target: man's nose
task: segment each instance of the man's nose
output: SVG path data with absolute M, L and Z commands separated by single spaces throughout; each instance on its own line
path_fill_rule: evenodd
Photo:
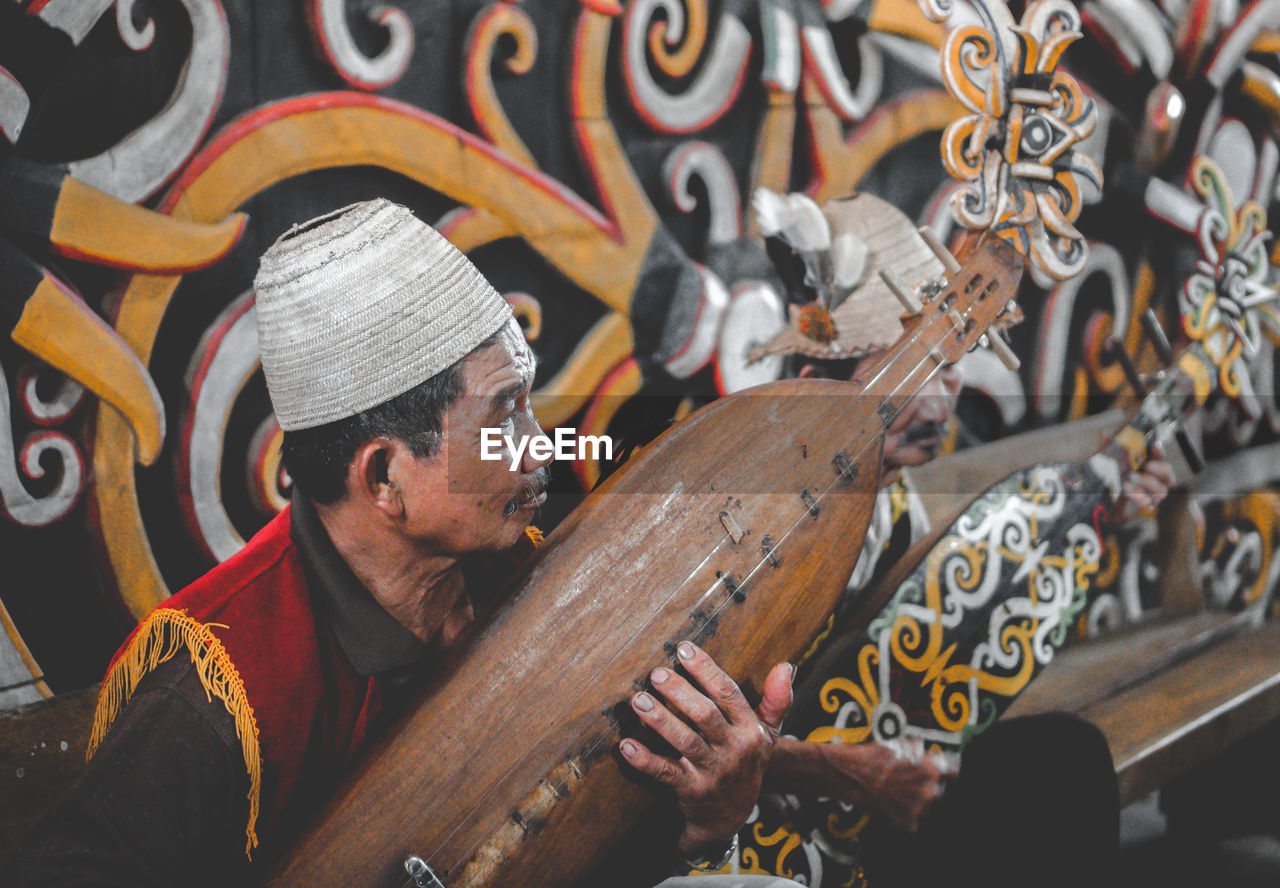
M 526 446 L 521 459 L 520 470 L 523 474 L 529 474 L 550 463 L 554 457 L 554 453 L 540 458 L 535 457 L 531 452 L 534 448 Z M 519 432 L 529 438 L 543 435 L 543 430 L 533 413 L 530 407 L 521 414 Z

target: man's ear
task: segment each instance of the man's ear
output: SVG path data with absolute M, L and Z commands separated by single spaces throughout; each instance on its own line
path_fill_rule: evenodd
M 390 517 L 401 517 L 404 512 L 404 505 L 400 490 L 392 479 L 390 468 L 399 448 L 403 448 L 404 444 L 389 438 L 381 437 L 372 440 L 357 448 L 349 468 L 348 483 L 353 495 L 360 497 Z

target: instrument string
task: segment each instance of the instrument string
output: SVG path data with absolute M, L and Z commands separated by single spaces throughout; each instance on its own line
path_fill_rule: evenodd
M 921 368 L 934 364 L 909 390 L 912 397 L 930 381 L 945 365 L 935 358 L 947 337 L 957 335 L 956 329 L 944 315 L 938 315 L 931 324 L 916 335 L 923 338 L 934 326 L 942 327 L 942 333 L 924 355 L 879 402 L 882 409 L 916 379 Z M 453 829 L 440 840 L 427 858 L 429 867 L 440 852 L 532 752 L 539 744 L 531 741 L 525 755 L 516 760 L 474 803 L 459 819 Z M 652 615 L 633 632 L 627 641 L 616 647 L 621 652 L 648 630 L 661 611 L 665 609 L 725 546 L 726 537 L 720 540 L 657 607 Z M 878 435 L 891 424 L 911 397 L 906 397 L 889 412 L 880 413 L 882 425 L 867 435 L 865 426 L 859 429 L 846 447 L 854 445 L 861 439 L 861 445 L 849 456 L 854 464 L 878 439 Z M 691 641 L 700 642 L 705 638 L 716 617 L 734 600 L 734 593 L 727 589 L 702 625 L 690 633 Z M 613 726 L 597 734 L 583 749 L 579 756 L 586 760 L 591 759 L 603 745 L 613 743 L 614 731 Z M 857 396 L 869 390 L 905 358 L 903 349 L 896 353 L 863 387 Z M 771 551 L 778 553 L 800 525 L 810 516 L 809 508 L 800 508 L 795 520 L 779 538 Z M 745 592 L 749 584 L 769 562 L 768 556 L 759 558 L 737 586 L 739 592 Z M 846 479 L 836 473 L 814 498 L 818 506 L 836 488 L 844 484 Z M 707 600 L 724 581 L 718 576 L 701 595 L 695 608 Z M 825 433 L 845 419 L 838 411 L 833 411 L 831 420 L 819 429 L 819 433 Z M 569 783 L 563 781 L 549 786 L 561 798 L 569 793 Z M 485 841 L 481 837 L 458 860 L 468 861 Z M 677 658 L 672 655 L 666 658 L 665 666 L 676 668 Z M 401 888 L 413 885 L 414 878 L 403 881 Z M 778 493 L 776 486 L 769 493 Z M 545 738 L 546 730 L 537 739 Z M 583 694 L 590 689 L 584 686 Z

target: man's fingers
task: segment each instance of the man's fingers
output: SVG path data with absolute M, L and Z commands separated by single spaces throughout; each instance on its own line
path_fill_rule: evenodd
M 1161 459 L 1149 460 L 1144 467 L 1144 473 L 1153 477 L 1162 485 L 1167 488 L 1174 487 L 1176 480 L 1171 464 Z
M 726 722 L 737 724 L 754 722 L 755 716 L 736 682 L 723 671 L 706 652 L 690 642 L 684 641 L 677 646 L 677 654 L 681 664 L 701 689 L 700 693 L 682 680 L 671 685 L 672 692 L 683 695 L 678 702 L 663 688 L 657 688 L 667 699 L 680 706 L 682 712 L 693 720 L 700 727 L 717 733 L 705 735 L 715 742 L 728 734 Z M 712 702 L 715 713 L 706 711 L 704 700 Z M 693 697 L 685 693 L 686 687 L 693 691 Z
M 621 753 L 630 765 L 639 771 L 660 782 L 673 787 L 679 786 L 686 774 L 676 763 L 669 759 L 655 754 L 638 741 L 629 738 L 622 741 L 619 748 Z
M 1132 476 L 1128 479 L 1128 483 L 1148 494 L 1154 496 L 1163 496 L 1167 491 L 1169 485 L 1153 475 L 1144 472 Z
M 651 695 L 643 692 L 632 697 L 632 707 L 643 722 L 653 730 L 683 756 L 695 762 L 699 762 L 706 758 L 708 750 L 703 737 L 674 715 L 660 702 Z M 655 670 L 655 673 L 666 671 L 668 677 L 660 684 L 667 685 L 676 677 L 667 670 Z
M 760 719 L 770 728 L 776 731 L 780 728 L 793 699 L 792 684 L 795 670 L 791 664 L 783 662 L 775 665 L 766 678 L 762 698 L 757 710 Z

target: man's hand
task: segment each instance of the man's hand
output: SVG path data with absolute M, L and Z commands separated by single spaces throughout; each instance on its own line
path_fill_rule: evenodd
M 1119 524 L 1130 521 L 1146 510 L 1157 506 L 1166 496 L 1175 483 L 1174 472 L 1158 447 L 1152 447 L 1149 457 L 1139 469 L 1125 479 L 1122 492 L 1113 509 L 1114 521 Z
M 728 841 L 746 821 L 754 805 L 782 721 L 791 702 L 792 666 L 781 662 L 769 672 L 760 705 L 754 712 L 735 682 L 699 647 L 684 641 L 676 648 L 681 663 L 697 686 L 667 667 L 655 669 L 649 678 L 661 701 L 642 691 L 631 700 L 638 717 L 681 754 L 679 759 L 657 755 L 635 739 L 624 739 L 619 748 L 629 763 L 642 772 L 674 789 L 684 824 L 678 847 L 687 858 L 709 843 Z
M 767 789 L 780 792 L 812 792 L 870 809 L 903 830 L 914 832 L 942 792 L 944 778 L 955 775 L 955 769 L 933 755 L 925 754 L 922 747 L 909 750 L 910 755 L 875 742 L 852 744 L 810 742 L 783 737 L 778 743 L 768 775 Z

